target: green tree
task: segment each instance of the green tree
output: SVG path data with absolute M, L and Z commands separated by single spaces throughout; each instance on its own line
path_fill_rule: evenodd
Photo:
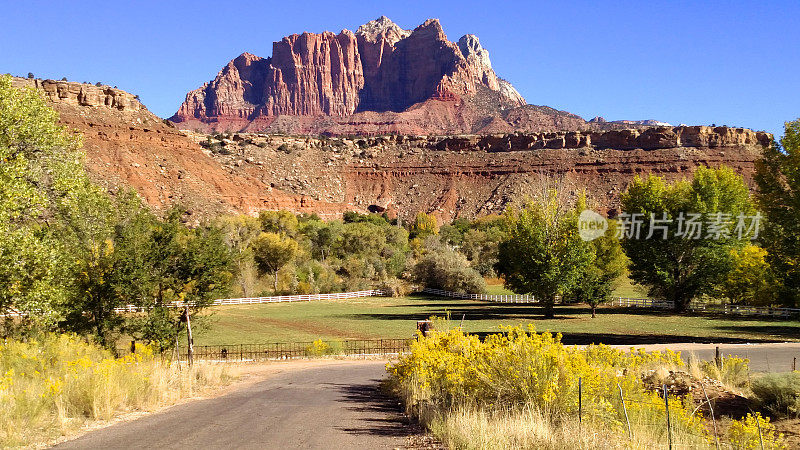
M 613 291 L 620 276 L 624 274 L 628 264 L 628 260 L 623 251 L 619 240 L 615 236 L 615 226 L 611 226 L 604 235 L 591 241 L 594 251 L 594 257 L 591 263 L 587 265 L 584 273 L 575 287 L 571 294 L 575 300 L 589 304 L 592 312 L 592 318 L 596 317 L 597 306 L 611 300 Z
M 289 237 L 274 233 L 264 232 L 254 239 L 251 245 L 253 250 L 254 258 L 259 271 L 264 274 L 271 274 L 274 278 L 273 288 L 276 293 L 278 289 L 278 271 L 283 267 L 293 261 L 298 254 L 299 248 L 297 241 Z
M 436 236 L 431 236 L 426 241 L 427 250 L 423 258 L 413 267 L 412 274 L 414 281 L 422 286 L 456 292 L 465 293 L 483 293 L 486 289 L 485 279 L 475 270 L 471 268 L 466 258 L 461 254 L 440 243 Z
M 13 88 L 11 76 L 0 76 L 0 186 L 0 311 L 12 308 L 28 313 L 24 320 L 29 327 L 53 327 L 60 318 L 60 311 L 68 296 L 68 288 L 65 282 L 68 254 L 64 252 L 62 239 L 52 231 L 48 225 L 59 218 L 63 210 L 79 202 L 86 192 L 93 190 L 83 167 L 83 155 L 79 152 L 80 138 L 57 124 L 58 114 L 48 106 L 41 93 L 31 88 Z
M 506 214 L 508 236 L 499 246 L 496 270 L 504 279 L 506 287 L 518 293 L 534 295 L 544 305 L 545 317 L 550 318 L 554 317 L 554 307 L 557 297 L 567 295 L 577 286 L 587 267 L 594 258 L 592 245 L 582 240 L 578 232 L 577 215 L 574 209 L 566 209 L 559 203 L 556 193 L 552 193 L 543 203 L 529 203 L 521 210 L 509 209 Z
M 669 185 L 662 178 L 652 175 L 645 179 L 636 177 L 621 198 L 623 209 L 628 216 L 628 221 L 621 219 L 620 226 L 626 235 L 622 245 L 630 261 L 630 278 L 636 282 L 648 287 L 651 296 L 674 302 L 677 311 L 684 311 L 691 300 L 705 294 L 711 294 L 732 268 L 731 249 L 744 245 L 746 238 L 740 239 L 735 232 L 738 217 L 755 213 L 746 185 L 740 176 L 727 167 L 716 169 L 699 167 L 691 181 L 682 181 Z M 640 237 L 631 236 L 636 229 L 640 230 Z M 654 233 L 650 239 L 645 239 L 652 229 Z M 721 225 L 716 231 L 713 224 Z
M 164 220 L 155 220 L 151 226 L 133 226 L 124 237 L 118 237 L 117 241 L 121 251 L 125 256 L 126 278 L 135 277 L 137 285 L 130 288 L 126 296 L 140 296 L 134 304 L 142 308 L 144 314 L 132 318 L 128 325 L 130 333 L 143 340 L 157 343 L 163 348 L 168 348 L 173 344 L 182 311 L 174 306 L 175 302 L 188 304 L 192 314 L 198 314 L 215 300 L 227 294 L 232 280 L 233 255 L 225 243 L 223 233 L 217 228 L 206 224 L 191 230 L 182 223 L 183 210 L 174 207 Z
M 296 235 L 298 228 L 299 222 L 296 215 L 286 210 L 282 210 L 278 211 L 263 211 L 259 214 L 259 218 L 263 232 L 268 232 L 282 234 L 293 237 Z
M 108 196 L 97 192 L 90 201 L 82 201 L 65 211 L 60 220 L 52 225 L 55 233 L 61 237 L 64 251 L 71 256 L 67 270 L 68 299 L 64 305 L 64 319 L 60 326 L 64 329 L 85 335 L 93 335 L 99 344 L 115 351 L 115 336 L 123 329 L 125 322 L 123 315 L 115 313 L 114 309 L 125 305 L 128 298 L 122 294 L 129 283 L 137 283 L 138 279 L 124 278 L 124 261 L 117 250 L 117 237 L 128 223 L 138 214 L 150 215 L 136 194 L 130 191 L 122 191 L 114 203 Z
M 800 119 L 785 124 L 785 133 L 779 144 L 775 142 L 764 150 L 762 159 L 757 162 L 755 179 L 759 188 L 756 195 L 757 201 L 767 220 L 760 240 L 767 251 L 767 260 L 773 268 L 780 281 L 780 297 L 787 306 L 800 307 Z

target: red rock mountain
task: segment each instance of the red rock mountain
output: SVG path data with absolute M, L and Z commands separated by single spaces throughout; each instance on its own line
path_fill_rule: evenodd
M 511 84 L 496 76 L 487 53 L 475 35 L 465 35 L 456 42 L 449 41 L 437 19 L 430 19 L 412 31 L 404 30 L 384 16 L 361 26 L 355 33 L 350 31 L 294 34 L 274 43 L 271 57 L 265 58 L 245 53 L 228 63 L 212 81 L 189 93 L 177 112 L 170 120 L 180 128 L 200 131 L 277 131 L 301 134 L 374 134 L 389 133 L 428 134 L 481 133 L 516 130 L 537 131 L 560 129 L 580 130 L 588 128 L 587 122 L 577 116 L 559 111 L 529 106 Z

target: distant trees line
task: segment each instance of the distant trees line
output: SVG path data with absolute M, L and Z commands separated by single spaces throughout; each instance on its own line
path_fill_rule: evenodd
M 622 273 L 648 288 L 651 296 L 675 301 L 681 309 L 692 299 L 706 297 L 746 303 L 798 305 L 800 301 L 800 124 L 788 123 L 784 139 L 766 150 L 757 172 L 758 193 L 752 198 L 740 176 L 725 168 L 698 170 L 692 180 L 668 184 L 658 177 L 636 178 L 622 198 L 624 211 L 641 214 L 643 227 L 649 226 L 650 213 L 674 217 L 686 210 L 708 217 L 723 213 L 728 216 L 759 211 L 764 217 L 762 233 L 756 241 L 730 236 L 720 240 L 671 238 L 660 240 L 616 239 L 617 221 L 599 238 L 588 242 L 580 238 L 577 219 L 581 210 L 592 205 L 586 197 L 571 207 L 554 191 L 498 215 L 440 225 L 434 216 L 421 212 L 403 227 L 385 215 L 345 213 L 341 220 L 324 221 L 315 215 L 296 215 L 286 211 L 264 211 L 257 217 L 224 215 L 190 228 L 180 207 L 158 215 L 152 213 L 135 193 L 122 190 L 113 197 L 89 181 L 84 169 L 79 138 L 57 124 L 57 115 L 34 89 L 14 89 L 7 75 L 0 78 L 0 250 L 0 313 L 12 308 L 27 313 L 22 319 L 5 318 L 0 329 L 2 335 L 27 336 L 43 330 L 75 331 L 113 349 L 121 335 L 170 347 L 181 329 L 181 311 L 167 306 L 176 300 L 191 303 L 193 315 L 219 297 L 303 293 L 318 293 L 380 288 L 401 296 L 419 285 L 464 292 L 483 292 L 486 278 L 499 277 L 515 292 L 535 295 L 544 302 L 546 314 L 552 315 L 557 299 L 586 302 L 594 307 L 608 299 Z M 141 314 L 114 315 L 114 308 L 130 304 L 142 307 Z

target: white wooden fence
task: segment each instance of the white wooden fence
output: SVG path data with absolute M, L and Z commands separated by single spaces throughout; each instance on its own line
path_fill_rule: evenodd
M 688 311 L 701 312 L 707 312 L 727 315 L 762 316 L 786 318 L 791 317 L 800 317 L 800 308 L 778 308 L 730 305 L 716 305 L 699 302 L 693 302 L 688 306 Z M 423 293 L 446 297 L 487 301 L 505 303 L 539 303 L 532 295 L 497 295 L 460 293 L 430 288 L 424 288 Z M 614 297 L 609 305 L 620 307 L 636 307 L 668 310 L 674 309 L 675 305 L 673 301 L 665 301 L 647 298 Z
M 628 307 L 640 307 L 660 309 L 674 309 L 674 302 L 670 301 L 662 301 L 645 298 L 636 298 L 616 297 L 611 300 L 611 306 Z
M 539 303 L 532 295 L 509 294 L 507 295 L 475 294 L 461 293 L 430 288 L 426 288 L 421 292 L 435 295 L 454 298 L 478 300 L 503 303 Z
M 707 312 L 719 314 L 753 316 L 765 316 L 786 318 L 789 317 L 800 317 L 800 308 L 783 308 L 761 307 L 723 304 L 723 305 L 708 304 L 697 302 L 692 302 L 689 306 L 689 310 L 700 312 Z
M 237 298 L 219 299 L 214 301 L 210 306 L 238 305 L 272 303 L 293 302 L 346 299 L 386 295 L 384 291 L 380 290 L 366 290 L 362 291 L 358 291 L 338 293 L 297 295 L 262 297 Z M 142 311 L 145 309 L 134 305 L 127 305 L 127 306 L 113 309 L 115 313 L 138 312 Z M 0 317 L 21 317 L 28 314 L 18 311 L 12 309 L 1 315 Z M 187 304 L 175 301 L 165 305 L 169 308 L 183 308 Z M 188 306 L 193 306 L 190 302 Z

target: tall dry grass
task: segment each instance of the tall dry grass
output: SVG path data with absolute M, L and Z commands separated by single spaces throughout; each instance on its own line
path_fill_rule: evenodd
M 8 340 L 0 345 L 0 447 L 24 446 L 46 442 L 74 431 L 88 422 L 111 419 L 120 414 L 133 411 L 148 411 L 200 393 L 206 389 L 226 382 L 228 378 L 220 365 L 196 365 L 191 369 L 164 362 L 147 347 L 138 347 L 136 353 L 116 359 L 106 350 L 85 342 L 73 335 L 46 335 L 41 338 L 24 342 Z

